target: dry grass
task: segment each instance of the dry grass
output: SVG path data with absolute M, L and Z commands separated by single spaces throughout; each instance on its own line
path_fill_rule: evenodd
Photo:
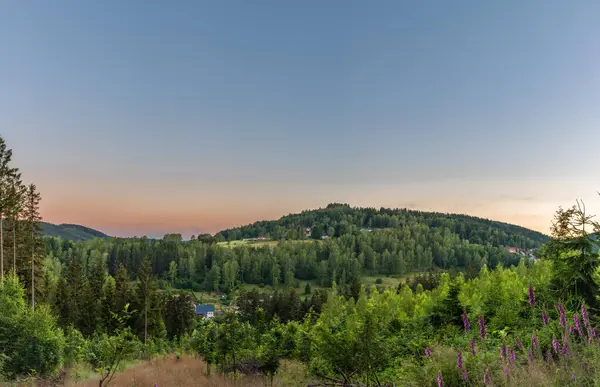
M 270 384 L 263 376 L 239 376 L 235 381 L 230 377 L 226 378 L 216 372 L 214 367 L 210 376 L 206 376 L 206 365 L 200 360 L 190 356 L 185 356 L 180 359 L 170 356 L 170 357 L 155 359 L 135 366 L 117 374 L 108 387 L 152 387 L 156 384 L 160 387 L 190 387 L 195 386 L 234 387 L 263 387 Z M 282 364 L 281 372 L 282 378 L 276 377 L 273 385 L 277 387 L 290 386 L 306 386 L 305 371 L 301 365 L 286 362 Z M 67 381 L 65 387 L 97 387 L 99 379 L 97 377 L 81 382 Z

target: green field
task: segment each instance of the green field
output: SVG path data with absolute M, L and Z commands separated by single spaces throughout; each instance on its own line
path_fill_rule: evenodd
M 242 246 L 262 247 L 265 246 L 276 246 L 281 242 L 276 240 L 233 240 L 235 241 L 218 242 L 216 246 L 231 248 Z M 301 240 L 287 240 L 281 243 L 307 243 L 320 242 L 319 240 L 309 239 L 305 239 Z

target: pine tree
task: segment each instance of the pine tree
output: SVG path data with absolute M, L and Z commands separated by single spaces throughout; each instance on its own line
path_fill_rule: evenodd
M 114 319 L 113 315 L 118 313 L 119 311 L 116 306 L 115 289 L 115 279 L 109 275 L 105 279 L 102 289 L 101 308 L 101 315 L 102 325 L 106 332 L 110 334 L 115 331 L 114 330 L 118 328 Z
M 68 306 L 67 322 L 83 332 L 90 333 L 88 327 L 86 304 L 86 297 L 88 293 L 87 284 L 84 274 L 84 270 L 79 258 L 75 253 L 73 256 L 67 270 L 66 279 L 69 289 L 69 296 L 66 301 Z
M 90 325 L 90 330 L 92 331 L 96 330 L 99 325 L 101 325 L 101 301 L 103 293 L 103 287 L 106 275 L 105 264 L 103 257 L 102 256 L 94 258 L 90 263 L 90 267 L 87 278 L 88 287 L 87 285 L 85 308 L 89 317 L 87 319 Z
M 115 277 L 115 302 L 116 310 L 120 313 L 124 310 L 126 305 L 131 303 L 132 295 L 132 291 L 128 276 L 127 271 L 124 266 L 120 264 Z
M 17 249 L 19 245 L 20 233 L 22 227 L 20 227 L 21 223 L 21 214 L 23 210 L 27 187 L 22 184 L 20 177 L 21 177 L 20 173 L 15 173 L 11 178 L 8 195 L 10 206 L 7 215 L 10 224 L 11 234 L 11 243 L 13 259 L 12 262 L 12 271 L 17 274 Z
M 143 330 L 144 343 L 147 343 L 148 329 L 148 315 L 152 300 L 153 294 L 157 289 L 156 283 L 153 277 L 151 264 L 149 259 L 145 257 L 138 273 L 138 283 L 136 288 L 137 292 L 137 299 L 141 314 L 140 316 L 143 320 L 144 329 Z
M 39 205 L 41 200 L 41 196 L 37 191 L 35 184 L 30 184 L 27 188 L 25 194 L 25 202 L 23 208 L 23 212 L 22 216 L 25 224 L 25 246 L 29 256 L 27 276 L 31 285 L 30 291 L 32 308 L 35 308 L 35 280 L 41 278 L 41 265 L 40 265 L 44 247 L 43 241 L 40 235 L 41 228 L 39 223 L 42 219 L 39 210 Z
M 17 174 L 17 170 L 9 166 L 12 158 L 12 150 L 8 149 L 4 139 L 0 136 L 0 281 L 4 281 L 5 268 L 4 247 L 4 219 L 10 210 L 10 205 L 9 188 L 12 177 Z

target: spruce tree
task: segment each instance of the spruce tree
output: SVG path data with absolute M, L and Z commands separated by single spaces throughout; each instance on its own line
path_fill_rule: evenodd
M 11 234 L 10 243 L 11 241 L 12 255 L 12 271 L 17 274 L 17 253 L 20 239 L 24 239 L 20 235 L 20 231 L 22 230 L 21 223 L 21 216 L 24 206 L 26 192 L 27 188 L 22 183 L 20 173 L 15 173 L 11 178 L 8 195 L 10 206 L 7 212 L 7 217 L 10 224 Z
M 39 223 L 42 219 L 39 210 L 39 205 L 41 200 L 41 196 L 37 191 L 35 184 L 30 184 L 27 188 L 25 194 L 25 199 L 22 216 L 25 224 L 25 242 L 27 253 L 29 254 L 28 261 L 28 268 L 26 277 L 31 285 L 30 291 L 32 308 L 35 308 L 35 281 L 41 277 L 41 267 L 40 263 L 44 247 L 43 241 L 40 235 L 41 228 Z
M 131 304 L 132 296 L 132 290 L 127 272 L 124 266 L 120 264 L 115 277 L 115 303 L 116 309 L 121 317 L 126 305 Z M 127 309 L 131 311 L 131 308 Z
M 87 320 L 89 324 L 90 331 L 95 331 L 100 324 L 101 326 L 101 301 L 103 293 L 103 287 L 106 275 L 105 264 L 103 257 L 95 257 L 89 264 L 90 266 L 87 278 L 85 309 L 88 316 Z
M 66 277 L 69 289 L 69 297 L 67 301 L 68 309 L 67 321 L 79 330 L 83 332 L 89 333 L 87 318 L 87 314 L 85 302 L 87 294 L 87 283 L 84 274 L 83 267 L 78 256 L 74 253 L 67 270 Z
M 10 182 L 12 178 L 17 172 L 17 170 L 10 167 L 10 163 L 12 158 L 12 150 L 8 149 L 4 139 L 0 135 L 0 281 L 4 281 L 5 268 L 4 245 L 4 219 L 10 210 L 10 201 L 9 192 Z
M 115 279 L 109 275 L 105 279 L 102 289 L 101 308 L 101 315 L 102 325 L 105 331 L 110 334 L 116 329 L 118 328 L 114 319 L 113 315 L 118 313 L 119 311 L 116 306 L 115 289 Z
M 138 304 L 139 316 L 138 321 L 140 324 L 143 320 L 143 333 L 144 343 L 147 343 L 148 331 L 148 324 L 149 318 L 148 316 L 151 311 L 154 295 L 158 288 L 152 272 L 152 266 L 150 260 L 146 257 L 143 261 L 138 273 L 138 281 L 136 289 L 136 297 Z

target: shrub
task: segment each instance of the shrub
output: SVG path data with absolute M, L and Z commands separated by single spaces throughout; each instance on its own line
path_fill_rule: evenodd
M 0 309 L 2 313 L 0 317 L 0 346 L 2 350 L 1 373 L 10 378 L 20 375 L 33 374 L 44 377 L 56 374 L 63 361 L 63 354 L 65 343 L 63 332 L 56 325 L 56 320 L 47 307 L 38 307 L 34 312 L 25 304 L 24 291 L 17 277 L 10 275 L 0 287 Z

